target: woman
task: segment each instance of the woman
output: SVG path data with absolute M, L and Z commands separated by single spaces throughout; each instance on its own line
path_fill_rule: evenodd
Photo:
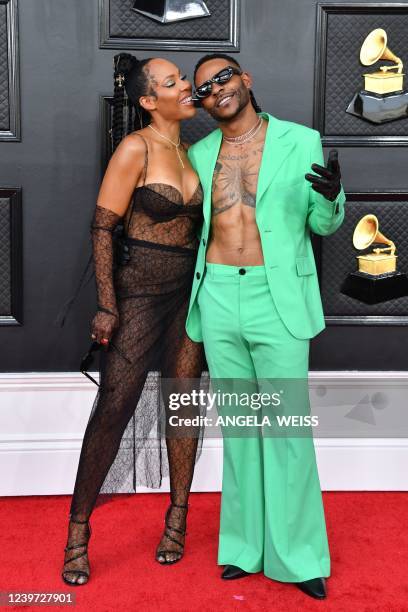
M 115 93 L 112 137 L 115 150 L 102 182 L 91 227 L 94 264 L 99 308 L 91 324 L 92 338 L 108 349 L 102 353 L 101 384 L 84 436 L 70 512 L 70 518 L 62 578 L 69 585 L 85 584 L 90 576 L 87 547 L 91 533 L 89 519 L 102 484 L 116 456 L 124 431 L 137 406 L 149 371 L 159 369 L 168 383 L 164 387 L 165 398 L 173 391 L 188 391 L 199 379 L 205 363 L 202 344 L 191 341 L 185 333 L 185 324 L 202 216 L 202 191 L 197 177 L 188 160 L 185 146 L 180 143 L 180 121 L 195 116 L 191 85 L 174 64 L 164 59 L 152 58 L 140 61 L 128 54 L 119 54 L 115 59 Z M 197 452 L 198 429 L 172 431 L 167 423 L 166 440 L 170 478 L 171 500 L 165 519 L 166 527 L 156 552 L 156 559 L 161 563 L 175 563 L 183 554 L 188 500 Z M 113 272 L 114 258 L 112 232 L 123 219 L 126 229 L 127 260 Z M 124 89 L 136 112 L 135 118 L 142 127 L 122 139 Z M 194 408 L 190 406 L 177 416 L 193 416 Z

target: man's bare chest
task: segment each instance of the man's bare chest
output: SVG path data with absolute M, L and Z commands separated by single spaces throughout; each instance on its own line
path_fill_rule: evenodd
M 260 166 L 262 158 L 263 144 L 260 144 L 244 149 L 240 147 L 231 147 L 221 148 L 216 164 L 213 176 L 212 185 L 212 215 L 216 215 L 228 210 L 233 206 L 242 205 L 255 208 L 257 186 Z

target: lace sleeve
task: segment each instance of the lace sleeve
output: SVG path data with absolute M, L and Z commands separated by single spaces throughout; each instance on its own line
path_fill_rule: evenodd
M 113 278 L 114 250 L 113 247 L 113 232 L 115 228 L 120 222 L 122 217 L 113 211 L 109 209 L 96 205 L 94 215 L 91 224 L 92 248 L 97 291 L 98 311 L 92 323 L 92 332 L 100 343 L 102 338 L 109 339 L 115 327 L 117 327 L 119 317 L 116 300 Z

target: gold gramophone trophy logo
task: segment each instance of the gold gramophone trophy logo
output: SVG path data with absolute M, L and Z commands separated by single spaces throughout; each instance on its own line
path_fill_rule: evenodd
M 408 279 L 406 274 L 397 271 L 397 255 L 395 255 L 396 248 L 395 244 L 380 232 L 378 218 L 373 214 L 366 214 L 356 225 L 353 235 L 353 246 L 359 250 L 366 250 L 372 247 L 372 251 L 358 256 L 358 271 L 350 274 L 346 279 L 341 289 L 342 293 L 368 304 L 375 304 L 408 295 Z M 388 245 L 384 247 L 373 247 L 374 244 Z
M 193 19 L 210 16 L 211 14 L 203 0 L 135 0 L 133 10 L 163 24 L 176 22 L 182 20 Z
M 391 65 L 382 65 L 376 71 L 364 73 L 364 89 L 355 94 L 346 110 L 349 113 L 376 124 L 382 124 L 394 120 L 408 117 L 408 91 L 404 89 L 403 61 L 387 47 L 388 42 L 386 30 L 378 28 L 368 34 L 360 50 L 360 62 L 367 67 L 384 60 L 395 62 Z

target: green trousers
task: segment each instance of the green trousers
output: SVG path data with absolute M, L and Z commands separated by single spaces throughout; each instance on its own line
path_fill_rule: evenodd
M 223 442 L 224 454 L 218 560 L 219 565 L 233 564 L 248 572 L 263 572 L 267 577 L 284 582 L 297 582 L 330 575 L 330 559 L 322 499 L 312 435 L 302 437 L 291 435 L 266 437 L 258 427 L 259 435 L 227 436 L 223 427 Z M 204 346 L 211 379 L 303 379 L 307 385 L 309 351 L 309 339 L 296 339 L 285 327 L 276 309 L 269 289 L 264 266 L 235 266 L 207 263 L 204 277 L 197 297 L 201 314 Z

